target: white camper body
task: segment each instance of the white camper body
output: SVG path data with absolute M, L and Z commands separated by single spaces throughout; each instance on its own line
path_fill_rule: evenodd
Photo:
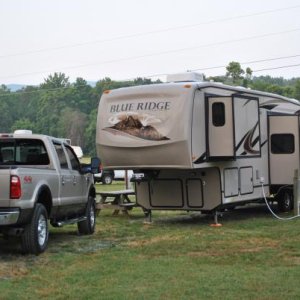
M 262 198 L 262 182 L 267 196 L 278 191 L 283 193 L 282 205 L 291 194 L 294 170 L 299 167 L 299 115 L 300 107 L 297 101 L 273 94 L 208 82 L 173 82 L 164 84 L 158 84 L 117 89 L 104 92 L 99 105 L 96 142 L 98 154 L 106 168 L 117 169 L 133 169 L 136 174 L 136 194 L 138 204 L 147 209 L 170 209 L 206 211 L 213 211 L 228 206 L 234 206 Z

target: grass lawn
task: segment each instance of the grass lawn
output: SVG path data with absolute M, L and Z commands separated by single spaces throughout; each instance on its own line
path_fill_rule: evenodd
M 224 225 L 219 228 L 213 228 L 208 225 L 214 220 L 211 216 L 202 216 L 196 213 L 158 211 L 153 213 L 153 224 L 144 224 L 144 215 L 141 209 L 135 208 L 127 215 L 112 216 L 112 210 L 102 210 L 98 216 L 96 233 L 91 236 L 78 236 L 75 224 L 59 228 L 51 228 L 48 250 L 40 256 L 24 256 L 19 253 L 18 239 L 5 240 L 0 237 L 0 299 L 39 299 L 43 298 L 56 299 L 300 299 L 300 236 L 298 232 L 299 220 L 284 222 L 275 220 L 263 205 L 244 207 L 224 214 L 219 221 Z M 109 186 L 97 185 L 97 190 L 113 190 L 124 189 L 124 183 L 115 183 Z

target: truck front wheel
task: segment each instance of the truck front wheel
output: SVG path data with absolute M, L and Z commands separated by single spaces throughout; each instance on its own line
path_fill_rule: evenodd
M 48 243 L 49 230 L 48 223 L 47 219 L 48 219 L 47 211 L 43 204 L 37 203 L 34 209 L 33 215 L 30 223 L 25 226 L 23 234 L 21 238 L 22 240 L 22 248 L 24 253 L 28 254 L 33 254 L 37 255 L 45 251 Z
M 95 201 L 93 197 L 89 197 L 89 198 L 86 209 L 86 219 L 83 221 L 77 223 L 78 227 L 78 230 L 80 234 L 93 234 L 95 230 L 96 220 L 96 214 Z

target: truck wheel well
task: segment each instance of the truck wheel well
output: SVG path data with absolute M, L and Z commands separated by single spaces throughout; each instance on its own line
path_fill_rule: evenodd
M 92 187 L 89 191 L 89 196 L 90 196 L 94 198 L 96 197 L 96 191 L 94 187 Z
M 40 190 L 39 195 L 38 193 L 37 203 L 39 203 L 43 204 L 47 211 L 48 215 L 49 216 L 50 216 L 52 204 L 52 196 L 50 190 L 47 188 L 42 188 L 44 189 Z

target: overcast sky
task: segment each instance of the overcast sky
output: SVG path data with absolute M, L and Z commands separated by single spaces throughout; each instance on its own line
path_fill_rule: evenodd
M 225 75 L 225 68 L 212 68 L 218 66 L 225 66 L 231 61 L 240 61 L 244 68 L 249 67 L 254 70 L 270 69 L 254 73 L 254 75 L 263 75 L 282 76 L 286 78 L 300 77 L 300 0 L 253 0 L 249 1 L 233 0 L 180 0 L 122 0 L 0 0 L 0 84 L 18 83 L 23 84 L 39 84 L 52 72 L 63 72 L 73 81 L 78 77 L 93 81 L 108 77 L 118 80 L 181 72 L 188 70 L 202 69 L 206 75 Z M 249 63 L 260 60 L 264 62 Z M 293 65 L 299 66 L 280 68 Z

